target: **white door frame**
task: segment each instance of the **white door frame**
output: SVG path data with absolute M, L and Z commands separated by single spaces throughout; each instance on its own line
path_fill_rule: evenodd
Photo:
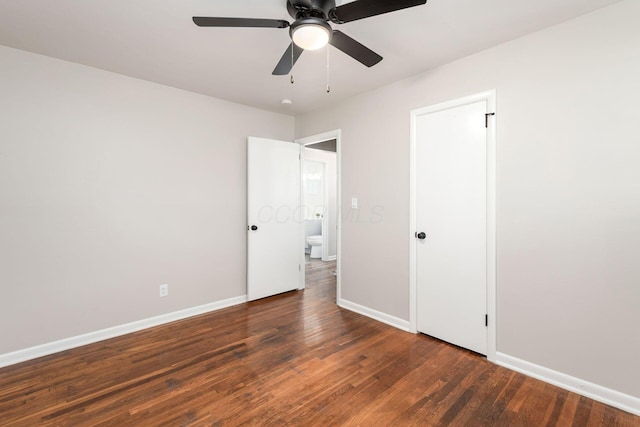
M 336 183 L 337 187 L 336 204 L 337 211 L 336 258 L 336 301 L 337 305 L 341 306 L 341 232 L 342 228 L 341 219 L 342 218 L 341 211 L 341 130 L 339 129 L 298 139 L 294 141 L 302 146 L 336 139 Z M 301 255 L 301 265 L 305 266 L 304 250 L 306 243 L 304 235 L 304 220 L 301 224 L 302 235 L 300 253 Z M 305 271 L 303 267 L 302 272 L 300 289 L 305 288 Z M 304 149 L 301 158 L 304 162 Z M 304 200 L 304 194 L 301 194 L 301 200 Z M 303 192 L 303 185 L 300 190 Z
M 322 253 L 321 258 L 323 262 L 329 261 L 329 221 L 330 217 L 329 208 L 329 180 L 327 175 L 328 167 L 326 161 L 322 161 L 323 167 L 323 203 L 322 226 Z M 336 172 L 337 170 L 337 151 L 336 153 Z M 305 152 L 304 148 L 300 151 Z M 303 194 L 303 202 L 305 200 Z M 323 231 L 327 229 L 327 233 Z
M 496 278 L 496 143 L 495 116 L 487 116 L 488 120 L 486 153 L 487 163 L 486 187 L 487 191 L 487 236 L 486 240 L 487 248 L 487 312 L 488 316 L 487 343 L 487 360 L 496 361 L 497 341 Z M 416 270 L 417 248 L 414 236 L 417 231 L 416 206 L 416 123 L 419 116 L 436 112 L 485 100 L 487 101 L 487 113 L 496 113 L 496 90 L 488 91 L 422 108 L 412 110 L 410 114 L 411 122 L 410 151 L 410 290 L 410 330 L 417 334 L 417 277 Z

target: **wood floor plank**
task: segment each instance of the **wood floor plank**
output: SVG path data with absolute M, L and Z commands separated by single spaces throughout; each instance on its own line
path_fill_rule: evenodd
M 335 263 L 307 263 L 307 288 L 180 321 L 0 369 L 0 426 L 251 426 L 274 425 L 311 426 L 573 426 L 640 427 L 640 418 L 487 362 L 484 357 L 423 335 L 410 334 L 340 308 L 335 305 Z

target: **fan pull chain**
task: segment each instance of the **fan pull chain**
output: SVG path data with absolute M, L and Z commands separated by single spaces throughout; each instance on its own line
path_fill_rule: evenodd
M 292 41 L 291 46 L 291 72 L 290 81 L 292 85 L 293 85 L 295 81 L 294 76 L 293 68 L 294 64 L 294 44 Z
M 326 47 L 327 53 L 327 70 L 326 82 L 327 80 L 326 88 L 326 92 L 329 93 L 330 93 L 331 90 L 330 85 L 330 56 L 329 52 L 330 52 L 328 43 Z

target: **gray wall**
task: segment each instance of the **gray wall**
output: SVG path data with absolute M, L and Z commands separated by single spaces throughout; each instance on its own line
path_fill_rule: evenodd
M 337 150 L 337 141 L 336 139 L 333 139 L 326 141 L 312 144 L 305 146 L 310 149 L 327 151 L 332 152 L 336 152 Z
M 640 1 L 628 0 L 551 28 L 513 41 L 428 72 L 357 97 L 335 107 L 296 118 L 296 138 L 342 129 L 342 206 L 350 206 L 350 197 L 357 196 L 361 204 L 360 217 L 343 218 L 342 245 L 342 292 L 345 299 L 402 319 L 409 319 L 409 110 L 491 89 L 497 89 L 497 110 L 498 351 L 635 396 L 640 396 L 637 359 L 640 353 L 640 192 L 640 109 L 637 102 L 640 97 Z M 378 222 L 376 212 L 382 212 L 382 220 Z
M 0 354 L 183 309 L 244 295 L 246 291 L 246 139 L 248 135 L 292 140 L 295 119 L 13 49 L 0 47 L 0 308 Z M 158 298 L 158 285 L 168 283 L 171 291 L 167 298 Z

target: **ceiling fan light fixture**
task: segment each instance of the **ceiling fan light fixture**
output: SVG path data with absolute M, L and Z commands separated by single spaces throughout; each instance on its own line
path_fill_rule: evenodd
M 317 50 L 327 45 L 331 37 L 332 29 L 328 23 L 318 18 L 305 18 L 292 23 L 290 31 L 292 40 L 296 45 L 305 50 Z

